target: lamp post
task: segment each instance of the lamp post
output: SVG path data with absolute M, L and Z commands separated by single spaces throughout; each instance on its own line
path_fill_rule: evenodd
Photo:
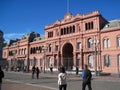
M 43 70 L 44 68 L 43 72 L 45 73 L 45 64 L 46 56 L 45 51 L 47 50 L 47 46 L 43 46 L 42 51 L 43 49 L 44 54 L 43 63 Z
M 59 46 L 58 49 L 58 54 L 57 65 L 57 69 L 59 69 L 59 58 L 60 60 L 59 56 L 60 52 L 59 50 Z
M 95 74 L 97 77 L 98 72 L 97 71 L 97 47 L 99 43 L 99 40 L 98 39 L 94 39 L 92 42 L 94 49 L 94 55 L 95 67 Z

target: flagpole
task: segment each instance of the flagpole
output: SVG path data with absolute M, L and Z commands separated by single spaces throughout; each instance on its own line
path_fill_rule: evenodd
M 67 13 L 69 13 L 69 0 L 67 0 Z

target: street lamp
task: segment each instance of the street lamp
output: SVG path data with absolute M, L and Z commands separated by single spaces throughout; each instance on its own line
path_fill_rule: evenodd
M 43 46 L 42 49 L 44 53 L 43 63 L 43 67 L 44 71 L 43 71 L 45 74 L 45 64 L 46 56 L 45 51 L 47 50 L 47 46 Z
M 93 41 L 92 39 L 92 43 L 94 48 L 94 55 L 95 67 L 95 74 L 97 77 L 98 72 L 97 71 L 97 47 L 99 43 L 99 40 L 98 39 L 94 39 Z
M 59 46 L 57 52 L 58 50 L 58 54 L 57 63 L 57 70 L 59 67 Z

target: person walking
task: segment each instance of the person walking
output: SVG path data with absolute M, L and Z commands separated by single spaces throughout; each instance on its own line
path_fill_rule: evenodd
M 36 69 L 36 75 L 37 79 L 39 79 L 39 75 L 40 71 L 38 67 Z
M 4 73 L 0 65 L 0 90 L 1 90 L 2 82 L 2 78 L 4 78 Z
M 60 73 L 58 75 L 58 82 L 59 90 L 66 90 L 67 86 L 66 75 L 65 68 L 64 67 L 60 67 Z
M 32 79 L 34 79 L 34 76 L 36 69 L 34 65 L 32 68 Z
M 88 89 L 91 90 L 92 90 L 91 84 L 91 80 L 92 76 L 91 71 L 89 70 L 87 65 L 85 64 L 84 66 L 84 70 L 82 72 L 82 79 L 83 81 L 82 86 L 82 90 L 85 90 L 86 86 L 87 85 L 88 85 Z
M 77 65 L 76 67 L 76 75 L 78 75 L 79 71 L 79 69 Z
M 53 67 L 51 63 L 50 68 L 51 74 L 53 71 Z

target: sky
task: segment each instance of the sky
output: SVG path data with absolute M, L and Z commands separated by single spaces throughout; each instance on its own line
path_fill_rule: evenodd
M 0 0 L 0 30 L 2 30 L 4 34 L 4 38 L 6 42 L 7 41 L 10 39 L 21 38 L 22 36 L 23 35 L 32 31 L 33 31 L 40 34 L 42 36 L 44 36 L 45 32 L 44 30 L 45 26 L 49 24 L 53 24 L 57 20 L 61 20 L 68 11 L 67 6 L 67 0 Z M 69 12 L 74 16 L 78 14 L 86 14 L 97 10 L 101 13 L 103 17 L 107 19 L 108 21 L 116 19 L 120 19 L 120 0 L 69 0 Z

